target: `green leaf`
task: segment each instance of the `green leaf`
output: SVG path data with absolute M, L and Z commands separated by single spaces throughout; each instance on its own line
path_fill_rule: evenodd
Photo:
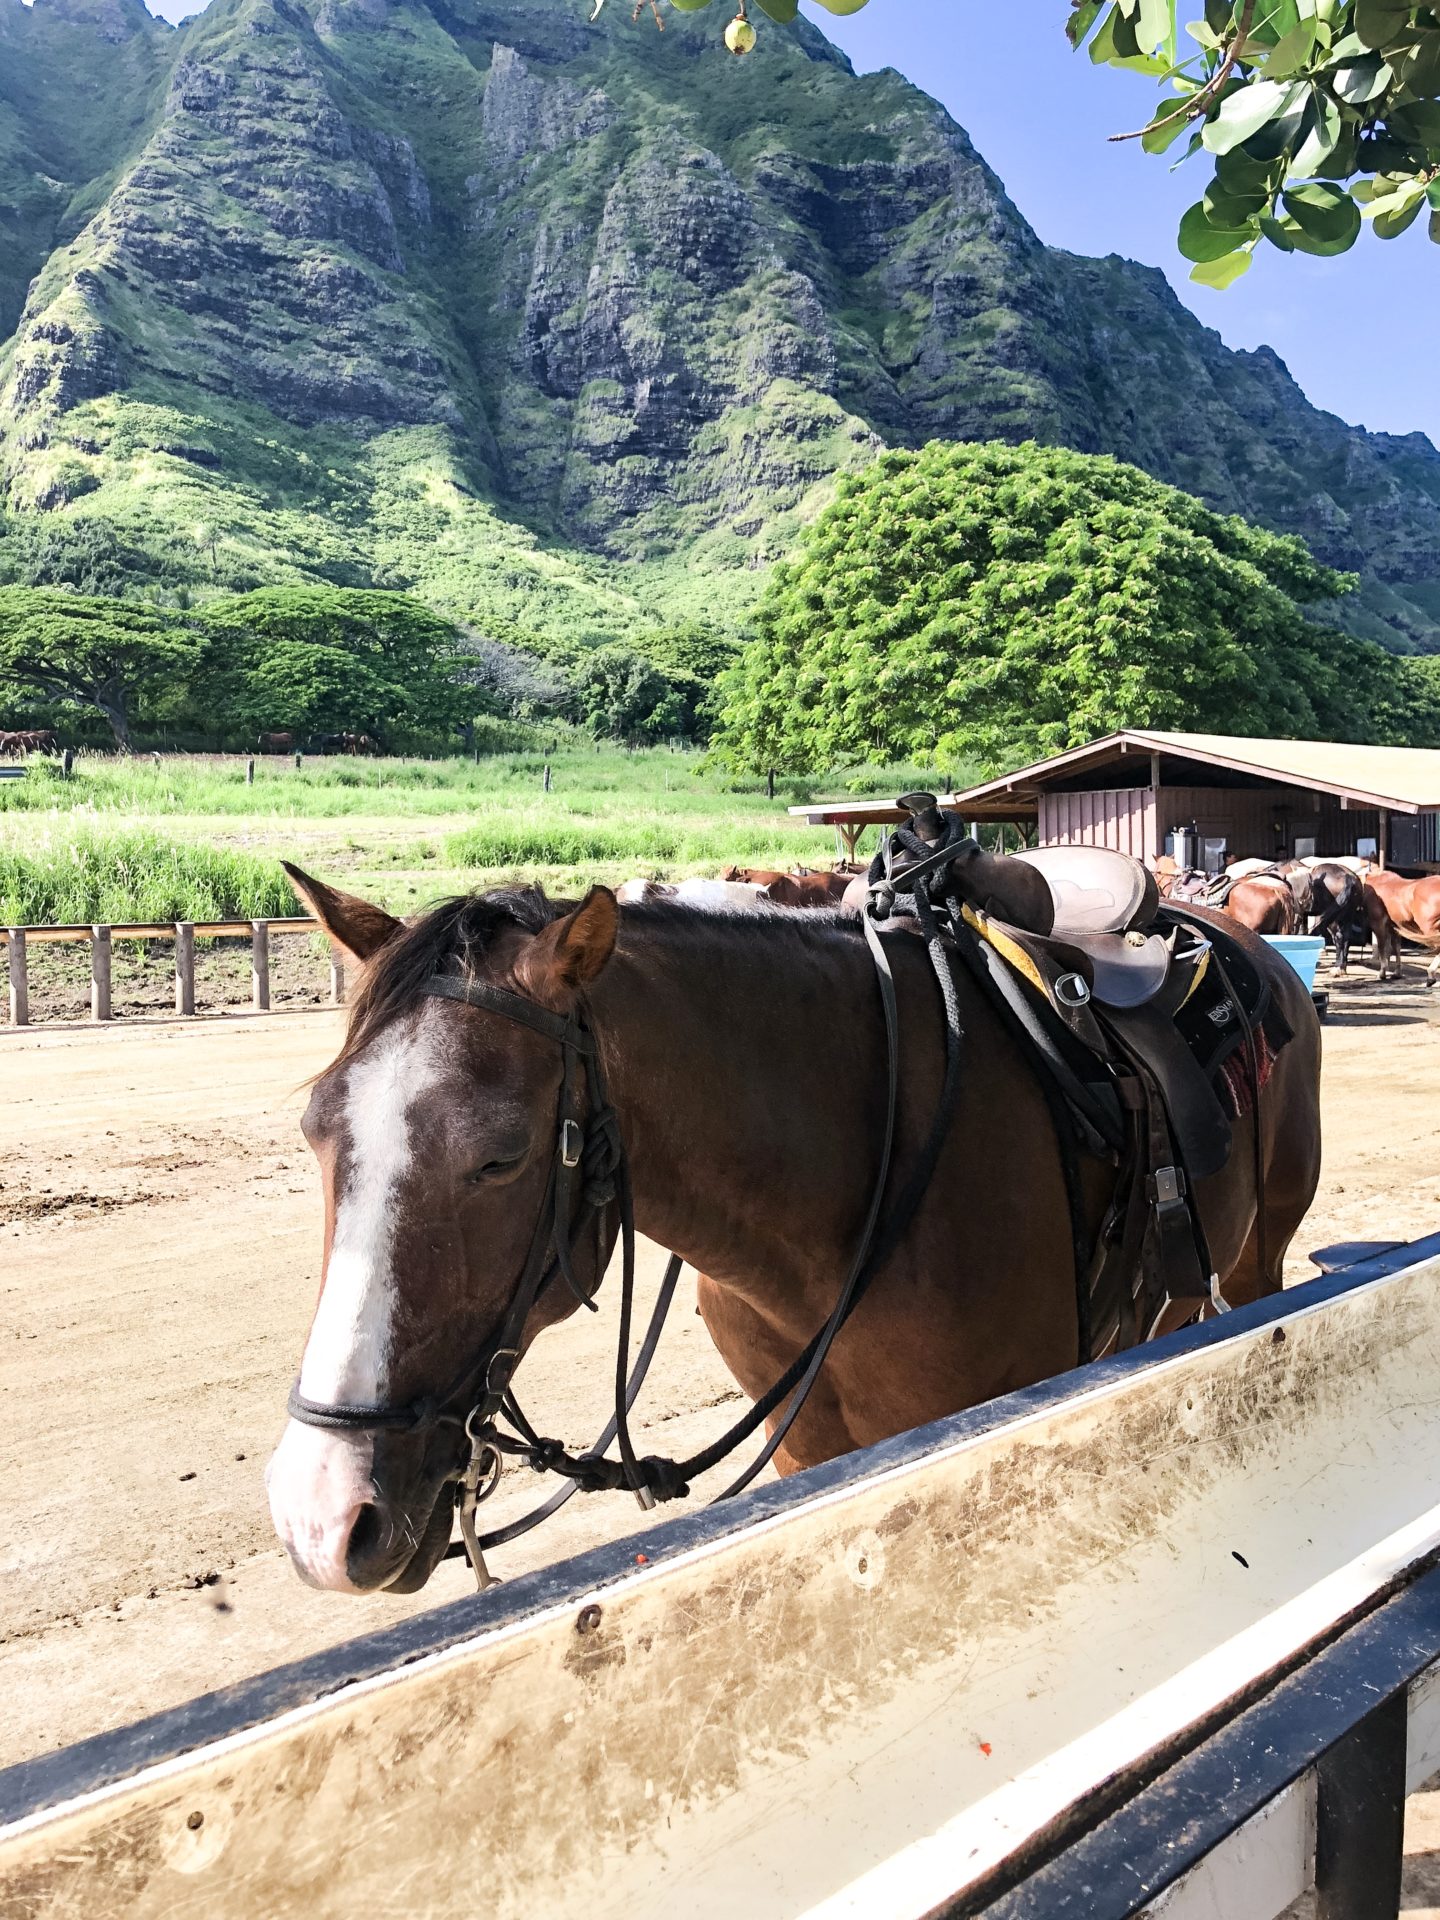
M 1371 54 L 1362 59 L 1337 67 L 1330 74 L 1330 83 L 1337 98 L 1348 105 L 1358 106 L 1366 103 L 1385 91 L 1392 78 L 1391 70 L 1379 54 Z
M 1389 111 L 1386 117 L 1391 130 L 1407 141 L 1418 142 L 1427 147 L 1440 147 L 1440 100 L 1417 100 L 1408 102 Z
M 1264 64 L 1264 70 L 1267 77 L 1278 80 L 1288 78 L 1304 70 L 1315 55 L 1317 37 L 1316 24 L 1312 19 L 1301 22 L 1275 44 Z
M 1232 194 L 1217 180 L 1207 189 L 1202 202 L 1207 220 L 1217 229 L 1234 231 L 1240 229 L 1270 204 L 1270 195 L 1266 190 L 1245 194 Z
M 1238 194 L 1249 192 L 1264 192 L 1267 196 L 1278 178 L 1278 167 L 1274 161 L 1255 159 L 1241 147 L 1217 157 L 1215 165 L 1216 177 L 1227 191 Z
M 1321 183 L 1311 183 L 1283 193 L 1282 200 L 1285 209 L 1295 222 L 1304 238 L 1295 238 L 1295 244 L 1306 250 L 1345 251 L 1354 243 L 1361 226 L 1360 209 L 1347 193 Z M 1304 241 L 1313 242 L 1313 247 L 1304 247 Z
M 1172 115 L 1167 124 L 1150 126 L 1142 135 L 1141 146 L 1146 153 L 1163 154 L 1183 135 L 1192 123 L 1176 106 L 1168 106 L 1162 119 Z
M 1314 92 L 1303 121 L 1301 143 L 1290 164 L 1289 173 L 1298 177 L 1313 175 L 1328 160 L 1338 144 L 1343 126 L 1339 108 L 1328 95 L 1317 88 Z
M 1137 34 L 1142 51 L 1152 52 L 1169 42 L 1174 26 L 1174 0 L 1139 0 Z
M 1212 52 L 1219 52 L 1223 44 L 1218 35 L 1203 21 L 1186 22 L 1185 30 L 1202 48 Z
M 1236 227 L 1227 229 L 1217 228 L 1207 219 L 1203 202 L 1193 206 L 1182 216 L 1178 233 L 1178 246 L 1182 255 L 1193 262 L 1202 263 L 1213 261 L 1233 251 L 1255 237 L 1259 229 L 1252 223 L 1243 223 Z
M 1223 291 L 1249 270 L 1253 260 L 1253 253 L 1248 248 L 1230 253 L 1213 260 L 1195 265 L 1189 276 L 1191 280 L 1214 289 Z
M 1410 24 L 1411 7 L 1408 0 L 1355 0 L 1354 21 L 1355 32 L 1364 45 L 1373 49 L 1383 49 Z
M 1286 219 L 1278 219 L 1268 214 L 1261 214 L 1259 223 L 1263 235 L 1280 250 L 1287 253 L 1292 253 L 1296 250 L 1293 236 L 1294 222 Z
M 798 0 L 756 0 L 762 11 L 770 18 L 780 24 L 788 24 L 796 18 L 798 11 Z
M 1295 0 L 1259 0 L 1247 37 L 1247 46 L 1255 48 L 1274 47 L 1300 24 L 1300 10 Z M 1237 21 L 1240 10 L 1237 6 Z
M 1313 237 L 1326 238 L 1353 227 L 1358 220 L 1358 211 L 1349 194 L 1335 186 L 1319 182 L 1311 182 L 1286 190 L 1282 195 L 1282 204 Z
M 1428 233 L 1431 241 L 1440 244 L 1440 211 L 1432 211 L 1429 216 L 1428 225 Z
M 1074 6 L 1065 31 L 1073 49 L 1078 49 L 1083 44 L 1100 13 L 1105 0 L 1082 0 L 1081 4 Z
M 1433 210 L 1440 212 L 1440 175 L 1429 182 L 1426 191 L 1429 204 Z
M 1300 103 L 1306 91 L 1302 83 L 1286 83 L 1261 79 L 1249 82 L 1224 98 L 1215 116 L 1208 121 L 1204 131 L 1204 144 L 1210 151 L 1223 154 L 1251 138 L 1269 123 L 1283 119 Z
M 1389 205 L 1375 213 L 1373 225 L 1375 233 L 1382 239 L 1387 240 L 1396 238 L 1410 227 L 1418 217 L 1425 199 L 1421 195 L 1391 211 Z

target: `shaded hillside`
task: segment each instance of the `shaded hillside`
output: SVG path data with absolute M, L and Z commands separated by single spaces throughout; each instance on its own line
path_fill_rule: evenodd
M 1307 536 L 1326 560 L 1366 576 L 1352 620 L 1398 647 L 1440 647 L 1440 456 L 1426 439 L 1367 435 L 1311 408 L 1272 354 L 1232 354 L 1177 303 L 1160 275 L 1117 260 L 1087 261 L 1042 247 L 958 126 L 895 73 L 860 78 L 814 28 L 766 34 L 763 58 L 726 60 L 709 28 L 672 15 L 660 37 L 611 10 L 593 30 L 580 0 L 221 0 L 176 32 L 133 0 L 0 0 L 0 330 L 0 465 L 18 553 L 41 525 L 101 514 L 142 557 L 131 568 L 200 590 L 302 576 L 413 587 L 451 609 L 515 632 L 618 630 L 639 614 L 741 609 L 838 470 L 931 438 L 1040 438 L 1119 454 L 1223 507 Z

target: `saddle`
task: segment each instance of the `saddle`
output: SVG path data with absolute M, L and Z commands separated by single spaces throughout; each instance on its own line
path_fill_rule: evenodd
M 878 918 L 937 915 L 975 976 L 1026 1047 L 1081 1153 L 1104 1158 L 1118 1169 L 1114 1200 L 1088 1257 L 1081 1299 L 1082 1358 L 1114 1351 L 1190 1318 L 1207 1303 L 1222 1306 L 1192 1188 L 1225 1167 L 1231 1150 L 1237 1079 L 1226 1068 L 1246 1048 L 1254 1077 L 1256 1029 L 1265 1030 L 1267 1062 L 1289 1036 L 1262 977 L 1239 942 L 1181 906 L 1161 902 L 1155 877 L 1138 860 L 1105 848 L 1042 848 L 1011 856 L 990 855 L 938 811 L 931 795 L 903 796 L 912 823 L 892 835 L 871 869 L 870 913 Z

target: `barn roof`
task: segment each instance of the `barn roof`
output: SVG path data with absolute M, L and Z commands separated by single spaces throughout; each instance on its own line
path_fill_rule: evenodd
M 1239 777 L 1339 796 L 1351 806 L 1388 808 L 1408 814 L 1440 809 L 1440 750 L 1297 740 L 1275 740 L 1145 729 L 1126 729 L 960 792 L 942 796 L 940 805 L 975 820 L 1013 820 L 1034 816 L 1040 790 L 1115 762 L 1118 767 L 1131 754 L 1200 764 Z M 885 823 L 905 817 L 890 801 L 835 801 L 790 809 L 813 824 Z M 1149 785 L 1148 770 L 1145 778 L 1116 779 L 1115 785 Z

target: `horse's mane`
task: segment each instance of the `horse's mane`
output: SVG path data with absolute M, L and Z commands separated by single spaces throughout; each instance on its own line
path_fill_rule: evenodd
M 333 1066 L 341 1067 L 361 1052 L 387 1025 L 419 1004 L 428 981 L 441 971 L 472 978 L 482 970 L 488 949 L 497 935 L 510 927 L 534 935 L 575 908 L 577 901 L 552 899 L 536 885 L 449 898 L 402 926 L 363 969 L 353 997 L 345 1042 Z M 768 938 L 809 946 L 840 928 L 857 932 L 858 922 L 846 922 L 836 911 L 775 909 L 768 913 L 700 909 L 671 901 L 628 903 L 622 908 L 624 926 L 631 929 L 685 927 L 704 938 L 753 945 Z

